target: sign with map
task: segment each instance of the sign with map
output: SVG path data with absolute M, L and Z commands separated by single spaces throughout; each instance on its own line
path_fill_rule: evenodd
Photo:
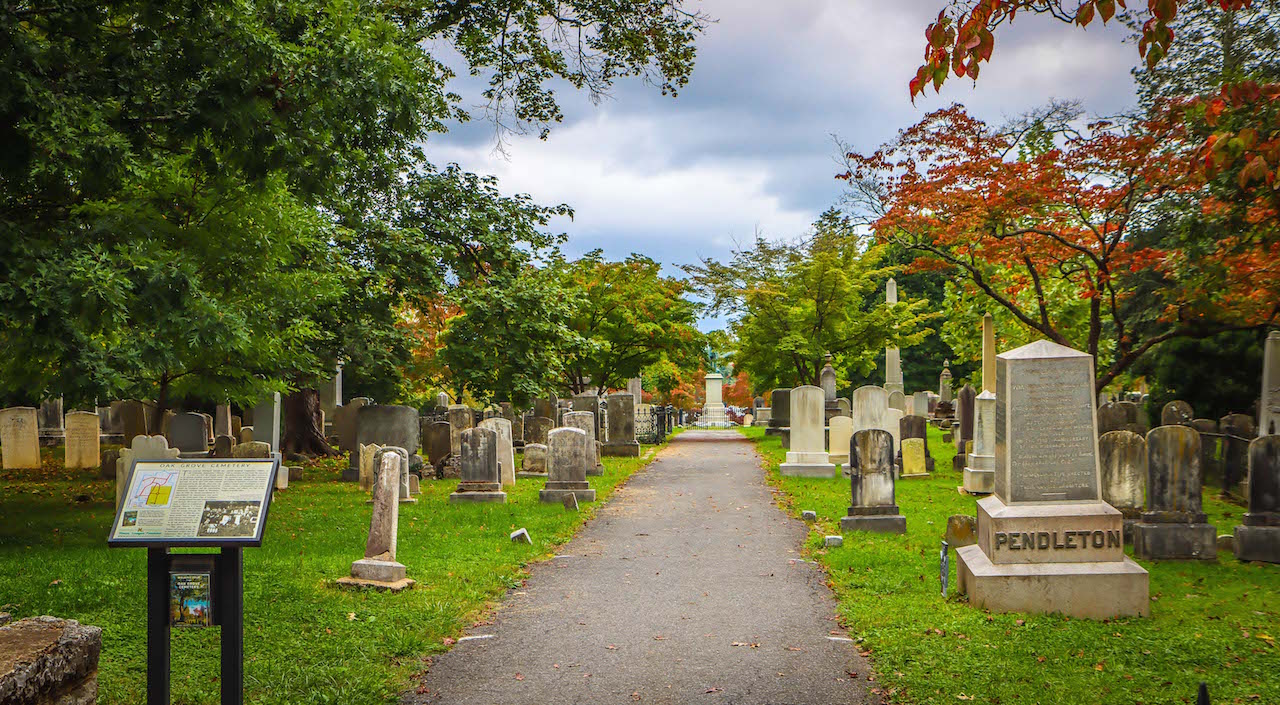
M 141 460 L 136 462 L 117 512 L 108 543 L 115 546 L 134 545 L 163 546 L 260 545 L 279 459 L 257 459 Z

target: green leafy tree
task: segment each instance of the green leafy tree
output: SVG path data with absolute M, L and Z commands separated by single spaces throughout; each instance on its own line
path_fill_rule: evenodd
M 588 343 L 571 355 L 568 364 L 567 386 L 573 393 L 580 393 L 592 385 L 602 390 L 621 387 L 627 379 L 640 375 L 644 368 L 664 358 L 685 366 L 700 354 L 702 336 L 695 328 L 697 305 L 686 297 L 687 288 L 684 281 L 661 275 L 661 264 L 649 258 L 634 254 L 620 262 L 608 262 L 597 249 L 574 261 L 561 263 L 558 267 L 565 288 L 580 291 L 581 303 L 576 307 L 570 327 Z
M 927 319 L 924 300 L 902 300 L 894 306 L 867 304 L 890 276 L 893 268 L 882 266 L 883 247 L 865 249 L 846 218 L 831 210 L 822 215 L 809 238 L 795 243 L 772 243 L 759 237 L 751 248 L 736 251 L 727 265 L 708 259 L 697 265 L 686 267 L 696 292 L 708 299 L 711 310 L 734 316 L 731 328 L 738 342 L 735 357 L 738 369 L 745 370 L 761 389 L 818 383 L 825 354 L 830 353 L 839 378 L 846 383 L 852 374 L 865 374 L 874 369 L 886 346 L 906 347 L 920 342 L 931 330 L 920 327 Z

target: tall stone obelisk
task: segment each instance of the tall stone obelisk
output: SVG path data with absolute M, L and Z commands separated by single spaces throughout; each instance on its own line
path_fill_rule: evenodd
M 968 455 L 963 474 L 963 490 L 970 494 L 989 494 L 993 492 L 995 483 L 996 388 L 996 354 L 993 316 L 989 312 L 983 316 L 982 331 L 983 370 L 981 383 L 982 391 L 974 400 L 974 439 L 973 452 Z
M 890 393 L 896 391 L 905 393 L 899 348 L 895 347 L 886 347 L 886 380 L 884 386 L 885 390 Z M 896 281 L 891 277 L 886 284 L 886 304 L 898 304 L 898 295 Z

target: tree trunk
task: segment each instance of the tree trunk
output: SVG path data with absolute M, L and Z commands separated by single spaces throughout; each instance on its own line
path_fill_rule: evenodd
M 310 457 L 319 456 L 335 456 L 341 454 L 329 445 L 325 437 L 321 419 L 322 415 L 317 390 L 305 388 L 291 393 L 284 398 L 283 405 L 285 433 L 281 443 L 283 454 L 287 457 L 293 453 Z

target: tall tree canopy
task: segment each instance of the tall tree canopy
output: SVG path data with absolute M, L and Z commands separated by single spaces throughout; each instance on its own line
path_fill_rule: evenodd
M 818 384 L 825 354 L 832 353 L 837 372 L 847 378 L 850 371 L 865 374 L 876 367 L 887 346 L 905 347 L 920 342 L 930 330 L 920 327 L 927 317 L 921 314 L 925 301 L 905 299 L 894 305 L 867 305 L 893 272 L 892 268 L 880 266 L 884 248 L 865 249 L 846 218 L 828 210 L 815 225 L 813 233 L 802 241 L 777 243 L 758 238 L 751 248 L 735 251 L 728 264 L 706 259 L 699 265 L 685 267 L 697 292 L 709 301 L 710 310 L 733 316 L 731 328 L 737 340 L 736 361 L 759 389 Z

